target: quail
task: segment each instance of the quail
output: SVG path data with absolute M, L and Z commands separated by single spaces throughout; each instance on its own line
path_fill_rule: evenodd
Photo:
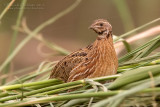
M 89 28 L 93 30 L 98 34 L 97 38 L 93 43 L 82 49 L 80 49 L 68 55 L 58 62 L 55 66 L 51 72 L 50 77 L 51 78 L 56 78 L 64 81 L 65 82 L 70 82 L 86 78 L 92 78 L 104 76 L 113 75 L 117 73 L 118 64 L 118 60 L 116 54 L 113 44 L 112 31 L 112 27 L 110 23 L 106 20 L 102 19 L 97 19 L 99 20 L 95 20 L 91 26 Z

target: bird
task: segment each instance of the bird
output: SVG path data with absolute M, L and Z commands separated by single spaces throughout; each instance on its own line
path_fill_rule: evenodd
M 50 77 L 50 79 L 54 78 L 59 79 L 65 82 L 71 82 L 83 79 L 88 78 L 88 79 L 93 78 L 111 75 L 113 75 L 117 73 L 118 63 L 118 59 L 114 48 L 112 31 L 112 27 L 110 23 L 106 20 L 104 19 L 98 19 L 94 21 L 89 28 L 93 30 L 98 35 L 95 41 L 91 44 L 86 47 L 73 52 L 65 57 L 57 63 L 51 72 L 49 79 Z

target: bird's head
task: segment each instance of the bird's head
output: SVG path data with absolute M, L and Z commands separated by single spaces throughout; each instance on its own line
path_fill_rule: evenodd
M 99 20 L 95 20 L 94 22 L 89 28 L 94 30 L 94 31 L 100 35 L 107 34 L 108 36 L 109 32 L 112 32 L 112 27 L 107 20 L 101 19 L 97 19 Z

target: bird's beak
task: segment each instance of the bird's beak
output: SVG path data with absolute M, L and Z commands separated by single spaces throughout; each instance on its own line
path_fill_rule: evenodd
M 92 25 L 87 29 L 93 29 L 95 27 Z

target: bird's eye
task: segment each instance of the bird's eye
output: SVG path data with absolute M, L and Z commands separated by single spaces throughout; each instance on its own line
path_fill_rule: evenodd
M 103 23 L 100 23 L 100 26 L 103 26 Z

